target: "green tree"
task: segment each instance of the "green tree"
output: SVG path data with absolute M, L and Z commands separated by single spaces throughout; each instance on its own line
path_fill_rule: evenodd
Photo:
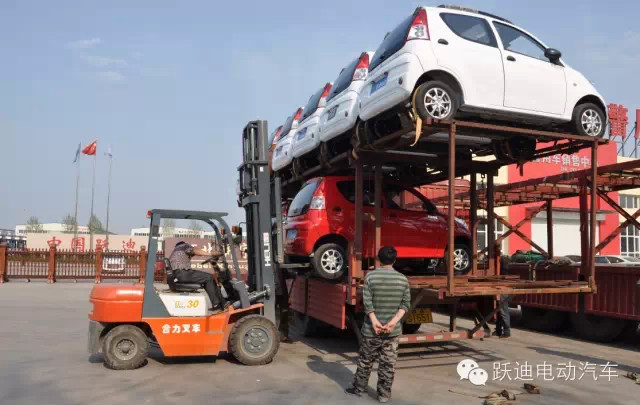
M 189 229 L 194 233 L 198 233 L 204 230 L 203 229 L 203 228 L 200 221 L 196 220 L 191 220 L 189 225 Z
M 87 226 L 88 226 L 90 232 L 95 234 L 98 233 L 103 233 L 105 232 L 103 224 L 101 222 L 97 216 L 93 215 L 94 216 L 91 216 Z
M 77 224 L 75 217 L 70 214 L 67 214 L 62 220 L 63 228 L 63 232 L 66 233 L 73 233 L 75 228 Z
M 31 216 L 28 220 L 26 226 L 26 231 L 27 233 L 34 232 L 34 233 L 43 232 L 43 227 L 41 223 L 39 221 L 38 217 L 34 216 Z
M 174 219 L 168 218 L 170 219 L 163 219 L 164 225 L 163 223 L 162 229 L 163 227 L 163 236 L 165 239 L 174 237 L 175 234 L 176 222 Z

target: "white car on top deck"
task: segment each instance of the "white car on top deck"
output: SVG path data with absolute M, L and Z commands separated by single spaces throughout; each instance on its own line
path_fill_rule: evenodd
M 414 97 L 416 111 L 422 118 L 451 119 L 459 111 L 472 115 L 541 125 L 568 126 L 569 131 L 586 136 L 603 136 L 607 122 L 606 105 L 600 94 L 582 74 L 568 66 L 558 50 L 548 47 L 532 35 L 505 19 L 483 12 L 452 6 L 419 7 L 385 37 L 371 62 L 366 83 L 360 94 L 360 118 L 368 120 L 397 107 L 409 107 Z
M 299 120 L 303 111 L 303 107 L 299 107 L 285 122 L 276 143 L 272 158 L 272 167 L 273 171 L 278 171 L 286 167 L 291 164 L 293 157 L 291 150 L 293 142 L 293 138 L 297 129 Z
M 350 131 L 355 125 L 359 116 L 360 106 L 359 96 L 367 77 L 370 60 L 374 57 L 374 52 L 362 52 L 359 56 L 347 64 L 340 72 L 334 83 L 333 87 L 327 98 L 327 104 L 320 118 L 320 141 L 325 142 L 329 142 L 342 135 Z
M 300 158 L 317 148 L 320 142 L 318 130 L 320 122 L 320 117 L 325 109 L 326 101 L 333 84 L 329 82 L 315 92 L 310 98 L 307 104 L 304 108 L 297 127 L 296 133 L 293 140 L 292 151 L 294 158 Z

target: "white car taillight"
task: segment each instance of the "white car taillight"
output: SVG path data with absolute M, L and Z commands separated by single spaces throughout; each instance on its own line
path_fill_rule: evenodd
M 324 196 L 314 196 L 311 201 L 310 206 L 309 208 L 315 210 L 321 210 L 325 209 L 325 200 Z
M 417 39 L 426 40 L 430 39 L 428 27 L 428 23 L 426 11 L 423 7 L 418 12 L 411 25 L 407 37 L 407 41 Z
M 367 53 L 363 53 L 360 58 L 353 75 L 352 81 L 361 80 L 366 80 L 368 74 L 369 62 L 369 56 Z

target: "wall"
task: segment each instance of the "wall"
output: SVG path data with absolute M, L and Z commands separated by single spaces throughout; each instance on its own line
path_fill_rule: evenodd
M 520 169 L 514 165 L 508 166 L 508 182 L 513 183 L 530 179 L 587 169 L 591 166 L 591 149 L 585 149 L 573 155 L 555 156 L 543 160 L 526 163 L 523 168 L 523 175 L 520 175 Z M 597 210 L 602 211 L 610 211 L 604 214 L 604 220 L 598 223 L 598 228 L 599 239 L 602 239 L 611 233 L 619 224 L 619 215 L 605 202 L 598 198 Z M 617 152 L 615 143 L 598 147 L 598 165 L 602 166 L 617 163 Z M 525 217 L 529 209 L 540 205 L 543 203 L 536 203 L 509 207 L 509 222 L 514 225 Z M 554 208 L 564 208 L 575 211 L 579 209 L 579 198 L 573 198 L 552 201 Z M 513 254 L 517 250 L 531 250 L 530 246 L 515 235 L 509 237 L 509 254 Z M 620 248 L 620 241 L 618 236 L 600 252 L 604 254 L 619 254 Z M 528 236 L 532 235 L 531 222 L 522 226 L 521 231 Z M 608 193 L 614 201 L 619 202 L 618 193 Z M 579 232 L 574 237 L 579 238 Z M 538 148 L 546 147 L 542 145 Z

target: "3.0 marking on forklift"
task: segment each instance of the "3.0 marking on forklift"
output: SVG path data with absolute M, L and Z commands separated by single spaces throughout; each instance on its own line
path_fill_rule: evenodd
M 199 333 L 201 330 L 201 326 L 198 322 L 193 324 L 172 324 L 174 325 L 164 324 L 162 327 L 162 334 L 169 334 L 192 333 Z

